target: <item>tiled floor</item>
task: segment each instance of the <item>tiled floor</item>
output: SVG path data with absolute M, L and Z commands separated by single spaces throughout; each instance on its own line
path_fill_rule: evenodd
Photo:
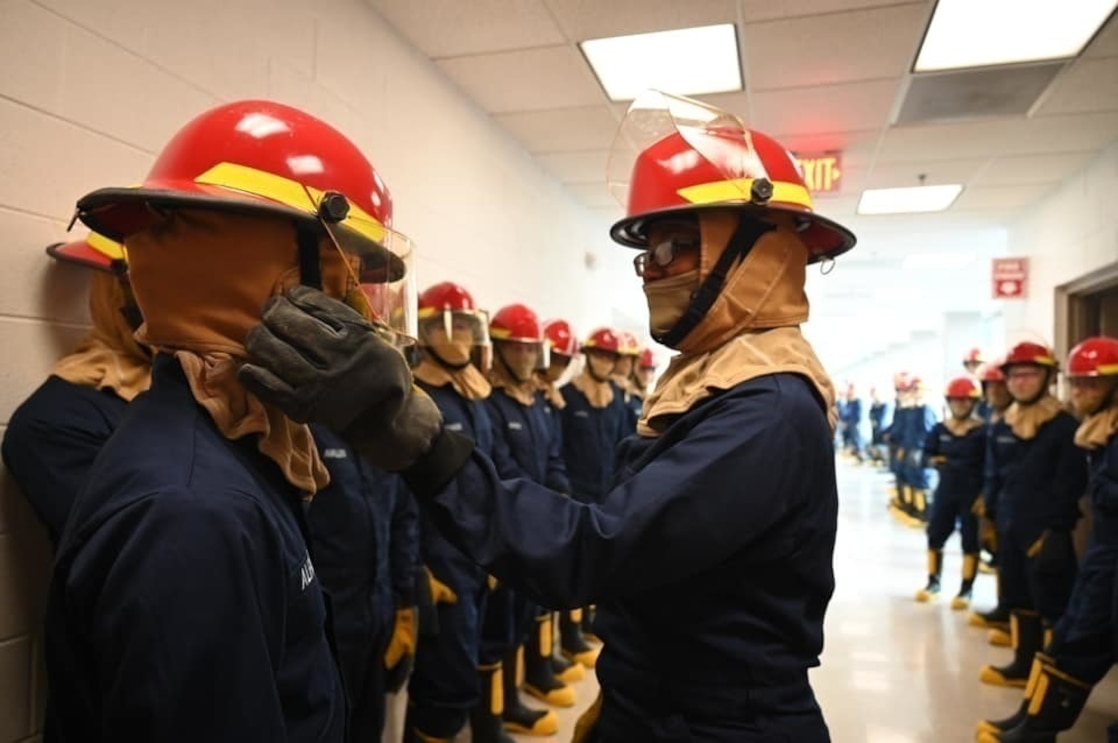
M 821 666 L 811 677 L 836 743 L 965 743 L 972 740 L 975 723 L 982 717 L 1000 718 L 1013 712 L 1020 697 L 1020 691 L 981 685 L 976 678 L 981 664 L 1007 662 L 1009 650 L 988 646 L 983 631 L 966 626 L 965 612 L 952 612 L 946 600 L 934 605 L 915 604 L 913 594 L 923 584 L 925 569 L 923 532 L 898 525 L 885 511 L 886 475 L 842 461 L 838 464 L 841 511 L 835 562 L 837 589 L 828 614 L 826 644 Z M 1108 722 L 1118 720 L 1118 673 L 1112 673 L 1095 691 L 1075 730 L 1059 736 L 1060 743 L 1103 743 Z M 560 710 L 561 734 L 548 739 L 517 737 L 521 741 L 568 742 L 577 716 L 592 701 L 598 687 L 592 675 L 577 685 L 579 705 L 572 710 Z M 961 562 L 956 538 L 948 543 L 944 577 L 947 591 L 956 588 Z M 983 608 L 993 604 L 994 578 L 983 574 L 976 585 L 976 603 Z

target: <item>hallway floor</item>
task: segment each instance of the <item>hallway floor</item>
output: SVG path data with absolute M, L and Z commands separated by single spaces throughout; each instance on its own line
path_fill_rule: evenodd
M 966 625 L 966 612 L 952 612 L 949 602 L 957 587 L 962 563 L 956 536 L 947 545 L 944 573 L 946 599 L 934 604 L 917 604 L 912 597 L 925 580 L 925 544 L 923 531 L 899 525 L 885 510 L 887 474 L 839 459 L 840 523 L 834 563 L 838 586 L 828 614 L 822 666 L 812 672 L 812 682 L 836 743 L 965 743 L 974 739 L 974 726 L 981 717 L 1000 718 L 1012 713 L 1021 697 L 1021 690 L 996 688 L 978 683 L 980 665 L 1009 662 L 1010 650 L 987 645 L 984 631 Z M 1107 724 L 1118 719 L 1118 672 L 1113 672 L 1094 692 L 1075 729 L 1060 736 L 1059 743 L 1103 743 Z M 598 688 L 592 674 L 576 686 L 580 703 L 572 710 L 560 710 L 560 735 L 546 739 L 515 736 L 519 741 L 568 741 L 579 713 L 592 702 Z M 980 575 L 975 590 L 976 605 L 983 609 L 993 606 L 995 587 L 992 575 Z

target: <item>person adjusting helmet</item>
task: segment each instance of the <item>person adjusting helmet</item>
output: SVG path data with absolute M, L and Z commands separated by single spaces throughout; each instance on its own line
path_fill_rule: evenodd
M 144 321 L 137 336 L 154 350 L 151 389 L 136 399 L 95 462 L 58 547 L 48 609 L 47 656 L 54 733 L 59 740 L 145 739 L 343 741 L 347 715 L 346 696 L 330 639 L 323 590 L 311 557 L 304 503 L 328 485 L 328 472 L 305 420 L 322 417 L 325 408 L 283 410 L 249 391 L 238 379 L 247 337 L 278 302 L 307 311 L 344 300 L 359 308 L 328 328 L 338 346 L 314 362 L 347 378 L 343 394 L 363 397 L 364 371 L 377 366 L 371 356 L 388 353 L 397 364 L 405 334 L 382 323 L 394 313 L 369 307 L 359 286 L 372 282 L 407 286 L 412 247 L 391 228 L 392 202 L 387 188 L 369 161 L 346 136 L 304 111 L 268 101 L 236 101 L 204 112 L 183 126 L 161 151 L 139 187 L 97 189 L 77 201 L 77 217 L 94 230 L 123 244 L 132 288 Z M 405 368 L 395 401 L 403 415 L 395 433 L 429 442 L 442 422 L 431 400 L 413 392 Z M 283 337 L 296 338 L 325 329 L 286 324 Z M 377 346 L 353 346 L 368 334 L 379 338 Z
M 648 295 L 653 336 L 681 352 L 645 403 L 638 435 L 621 442 L 616 481 L 592 500 L 579 493 L 570 456 L 566 459 L 576 499 L 524 480 L 505 481 L 470 441 L 444 428 L 420 460 L 401 469 L 416 494 L 463 550 L 502 580 L 543 602 L 568 607 L 600 605 L 594 627 L 605 643 L 597 666 L 604 697 L 580 727 L 600 742 L 700 738 L 740 742 L 742 730 L 763 718 L 767 735 L 814 743 L 829 737 L 806 674 L 821 652 L 824 614 L 834 587 L 831 562 L 838 516 L 833 450 L 834 388 L 798 327 L 809 315 L 804 284 L 807 263 L 835 256 L 854 246 L 852 233 L 816 215 L 791 155 L 772 140 L 750 130 L 732 115 L 696 102 L 660 96 L 657 112 L 637 101 L 626 118 L 650 115 L 665 127 L 639 142 L 624 133 L 653 131 L 649 126 L 623 124 L 621 141 L 633 154 L 627 215 L 611 232 L 619 242 L 642 249 L 636 263 Z M 330 372 L 301 379 L 278 353 L 317 355 L 338 342 L 326 331 L 294 343 L 263 334 L 253 355 L 294 390 L 300 405 L 327 406 L 342 396 L 316 381 Z M 395 420 L 397 383 L 346 398 L 365 430 L 384 436 Z M 294 312 L 265 318 L 265 326 L 298 321 Z M 399 358 L 374 375 L 391 379 L 403 365 Z M 385 342 L 369 332 L 364 342 L 378 348 Z M 336 302 L 331 316 L 351 313 Z M 262 374 L 250 365 L 246 379 Z
M 89 309 L 93 328 L 73 352 L 57 361 L 48 379 L 14 410 L 3 439 L 3 460 L 53 541 L 57 545 L 72 506 L 102 445 L 120 422 L 128 403 L 151 385 L 151 354 L 132 337 L 141 321 L 127 278 L 127 267 L 120 244 L 91 231 L 84 240 L 49 245 L 45 251 L 56 260 L 89 269 Z
M 1066 610 L 1077 567 L 1071 534 L 1079 517 L 1078 501 L 1086 484 L 1086 473 L 1082 465 L 1082 453 L 1075 445 L 1076 421 L 1049 391 L 1059 369 L 1053 350 L 1039 343 L 1027 341 L 1012 346 L 1001 367 L 1013 402 L 1000 420 L 991 425 L 984 492 L 984 514 L 995 522 L 998 537 L 999 609 L 1009 615 L 1014 654 L 1011 662 L 1003 666 L 985 665 L 979 677 L 986 684 L 1025 687 L 1034 655 L 1045 645 L 1046 635 Z M 997 614 L 988 613 L 983 618 L 999 620 Z
M 1118 566 L 1118 523 L 1115 506 L 1118 500 L 1118 423 L 1118 339 L 1102 336 L 1086 339 L 1071 350 L 1068 357 L 1066 375 L 1071 388 L 1072 403 L 1082 420 L 1075 434 L 1076 445 L 1087 453 L 1092 524 L 1090 535 L 1065 613 L 1055 627 L 1050 643 L 1034 656 L 1024 697 L 1015 713 L 1003 720 L 979 722 L 978 739 L 981 743 L 1055 741 L 1060 732 L 1073 728 L 1094 686 L 1107 674 L 1118 658 L 1115 654 L 1113 594 Z
M 974 413 L 981 395 L 979 384 L 968 375 L 951 379 L 944 394 L 950 413 L 948 417 L 934 425 L 921 446 L 925 463 L 939 470 L 939 479 L 933 499 L 927 529 L 928 583 L 915 595 L 918 602 L 929 602 L 940 594 L 944 545 L 958 524 L 964 556 L 961 588 L 951 603 L 952 610 L 964 610 L 969 607 L 979 559 L 978 521 L 976 509 L 981 493 L 986 445 L 985 425 Z

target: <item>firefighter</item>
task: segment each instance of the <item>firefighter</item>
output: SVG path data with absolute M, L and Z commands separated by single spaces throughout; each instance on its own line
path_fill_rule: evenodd
M 885 451 L 885 433 L 886 429 L 885 422 L 889 414 L 889 404 L 882 399 L 876 387 L 870 387 L 871 401 L 869 412 L 869 418 L 871 426 L 871 441 L 870 452 L 872 461 L 879 465 L 887 465 L 887 457 Z
M 643 348 L 639 360 L 634 369 L 632 378 L 635 394 L 640 397 L 642 408 L 644 400 L 650 392 L 658 365 L 654 354 L 651 348 Z
M 598 629 L 605 644 L 597 669 L 603 695 L 579 725 L 578 738 L 599 741 L 826 741 L 830 737 L 807 677 L 821 650 L 824 614 L 835 585 L 831 566 L 837 515 L 833 431 L 834 389 L 799 328 L 809 315 L 804 283 L 808 263 L 830 259 L 853 247 L 853 234 L 815 213 L 791 154 L 775 141 L 698 102 L 686 101 L 686 114 L 671 101 L 659 108 L 634 105 L 628 117 L 653 117 L 679 111 L 639 153 L 631 173 L 627 215 L 611 231 L 617 241 L 641 250 L 634 262 L 650 304 L 650 330 L 658 342 L 681 351 L 645 406 L 638 437 L 629 437 L 621 447 L 615 484 L 592 500 L 568 498 L 528 480 L 504 481 L 469 440 L 437 426 L 399 423 L 398 408 L 413 401 L 402 361 L 364 372 L 363 381 L 380 389 L 347 396 L 345 409 L 331 407 L 346 377 L 303 361 L 331 349 L 384 346 L 374 334 L 340 340 L 319 322 L 353 315 L 343 306 L 309 310 L 304 289 L 271 303 L 253 340 L 253 358 L 241 375 L 262 394 L 323 411 L 318 417 L 351 437 L 371 457 L 388 444 L 397 448 L 396 462 L 423 505 L 475 560 L 539 601 L 573 607 L 599 601 Z
M 117 427 L 129 402 L 151 385 L 151 354 L 132 337 L 141 320 L 128 282 L 126 265 L 120 244 L 92 232 L 85 240 L 48 246 L 48 254 L 61 261 L 89 269 L 89 307 L 93 328 L 75 351 L 58 361 L 48 379 L 13 412 L 3 438 L 3 461 L 46 530 L 52 543 L 57 544 L 72 506 L 102 445 Z
M 183 127 L 161 151 L 140 187 L 98 189 L 78 200 L 77 215 L 89 228 L 125 244 L 132 287 L 144 321 L 137 336 L 155 351 L 150 391 L 136 398 L 93 466 L 58 546 L 47 614 L 46 651 L 50 697 L 57 712 L 48 723 L 48 741 L 186 740 L 343 742 L 347 711 L 343 685 L 328 636 L 326 603 L 315 569 L 304 515 L 306 502 L 330 480 L 306 421 L 306 410 L 288 414 L 251 393 L 238 380 L 247 332 L 258 324 L 267 299 L 299 285 L 326 303 L 345 299 L 364 331 L 378 334 L 381 351 L 403 364 L 392 330 L 377 322 L 358 285 L 365 281 L 406 283 L 411 247 L 391 227 L 392 199 L 378 173 L 347 137 L 305 112 L 267 101 L 238 101 L 204 112 Z M 368 354 L 319 359 L 334 370 L 373 368 Z M 422 405 L 410 413 L 437 425 L 438 415 Z
M 902 446 L 903 433 L 907 426 L 907 419 L 911 412 L 908 394 L 910 375 L 904 371 L 895 373 L 893 379 L 895 398 L 892 417 L 888 426 L 883 433 L 883 437 L 888 443 L 889 468 L 894 478 L 894 485 L 891 491 L 888 507 L 891 514 L 899 520 L 907 520 L 905 511 L 911 508 L 911 493 L 907 483 L 907 472 L 904 466 L 906 452 Z
M 630 414 L 627 430 L 627 434 L 635 433 L 637 422 L 640 417 L 643 400 L 638 394 L 638 389 L 633 380 L 641 354 L 641 347 L 635 335 L 626 331 L 617 331 L 619 341 L 619 357 L 614 368 L 613 381 L 624 403 Z
M 449 591 L 448 600 L 437 605 L 438 635 L 419 644 L 409 690 L 405 740 L 422 742 L 450 740 L 469 721 L 472 739 L 478 743 L 509 740 L 503 729 L 504 698 L 503 687 L 503 658 L 513 641 L 511 595 L 498 589 L 496 582 L 449 541 L 425 513 L 420 520 L 421 558 L 441 591 Z M 498 435 L 487 401 L 493 387 L 472 359 L 489 357 L 488 319 L 465 287 L 453 282 L 441 282 L 426 289 L 418 299 L 419 339 L 423 358 L 413 372 L 420 388 L 434 400 L 448 429 L 469 437 L 494 462 L 504 478 L 521 477 L 525 474 L 510 454 L 505 437 Z
M 1045 635 L 1065 611 L 1075 577 L 1076 561 L 1071 534 L 1079 517 L 1078 502 L 1087 481 L 1081 452 L 1075 445 L 1076 421 L 1048 391 L 1059 369 L 1052 351 L 1039 343 L 1020 342 L 1009 351 L 1002 366 L 1013 403 L 993 427 L 988 445 L 984 513 L 997 524 L 1000 590 L 1003 607 L 1009 610 L 1014 657 L 1008 665 L 983 667 L 979 676 L 985 684 L 1025 687 L 1034 654 L 1045 644 Z
M 552 420 L 556 415 L 539 388 L 536 375 L 550 366 L 549 350 L 540 321 L 534 312 L 523 304 L 514 304 L 499 309 L 490 322 L 494 362 L 490 376 L 493 392 L 487 400 L 497 435 L 505 439 L 512 456 L 531 480 L 559 492 L 571 492 L 562 455 L 558 427 Z M 507 731 L 530 735 L 551 735 L 558 731 L 558 718 L 554 712 L 531 709 L 519 702 L 518 666 L 524 668 L 525 683 L 533 695 L 561 706 L 572 706 L 575 701 L 574 690 L 556 678 L 550 663 L 551 613 L 504 585 L 497 590 L 509 594 L 513 612 L 513 642 L 503 658 L 504 720 Z M 531 656 L 519 661 L 529 634 L 548 633 L 548 638 L 536 637 Z
M 985 368 L 989 366 L 986 362 L 986 358 L 980 349 L 976 347 L 969 350 L 964 356 L 962 364 L 967 374 L 980 382 Z M 976 412 L 978 416 L 984 420 L 988 420 L 991 413 L 985 396 L 978 401 Z
M 944 545 L 958 524 L 963 551 L 962 585 L 950 605 L 955 611 L 969 608 L 973 585 L 977 573 L 979 553 L 977 511 L 983 480 L 986 434 L 983 422 L 974 415 L 981 394 L 978 384 L 969 377 L 958 377 L 949 382 L 944 394 L 951 416 L 933 426 L 923 446 L 924 461 L 939 470 L 939 477 L 927 529 L 928 547 L 928 583 L 915 595 L 918 602 L 928 602 L 940 594 Z
M 1083 419 L 1075 434 L 1075 445 L 1086 451 L 1090 477 L 1087 488 L 1092 510 L 1092 530 L 1068 606 L 1045 650 L 1035 655 L 1024 699 L 1015 714 L 1001 720 L 980 722 L 978 732 L 980 742 L 1055 743 L 1058 733 L 1073 727 L 1093 687 L 1105 676 L 1117 659 L 1114 634 L 1118 621 L 1114 595 L 1118 573 L 1118 339 L 1097 336 L 1079 343 L 1068 356 L 1067 371 L 1074 408 Z
M 905 427 L 902 431 L 901 446 L 905 452 L 904 468 L 910 496 L 909 506 L 905 513 L 907 524 L 914 527 L 922 527 L 927 524 L 929 503 L 930 469 L 924 459 L 923 446 L 928 436 L 937 422 L 934 412 L 925 402 L 925 385 L 920 377 L 914 376 L 909 381 L 909 412 L 905 420 Z

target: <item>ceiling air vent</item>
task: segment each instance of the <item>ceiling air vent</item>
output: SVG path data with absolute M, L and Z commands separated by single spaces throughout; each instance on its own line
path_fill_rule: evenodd
M 964 120 L 988 117 L 1024 116 L 1068 61 L 1057 62 L 989 68 L 961 70 L 939 73 L 915 74 L 912 78 L 896 121 L 897 125 Z

